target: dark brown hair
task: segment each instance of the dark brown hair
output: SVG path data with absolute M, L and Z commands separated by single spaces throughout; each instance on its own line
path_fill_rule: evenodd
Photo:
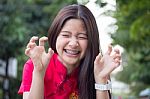
M 48 39 L 49 37 L 48 43 L 49 41 L 49 46 L 53 49 L 55 53 L 57 53 L 56 48 L 56 42 L 57 36 L 58 36 L 66 21 L 73 18 L 77 19 L 81 19 L 84 23 L 86 31 L 87 31 L 88 39 L 88 47 L 86 51 L 84 59 L 81 62 L 80 66 L 78 82 L 79 82 L 79 98 L 82 99 L 96 99 L 96 91 L 94 87 L 95 82 L 94 77 L 94 62 L 95 58 L 99 53 L 99 35 L 97 25 L 95 19 L 93 15 L 89 9 L 83 5 L 69 5 L 60 10 L 60 11 L 57 15 L 52 24 L 49 30 Z

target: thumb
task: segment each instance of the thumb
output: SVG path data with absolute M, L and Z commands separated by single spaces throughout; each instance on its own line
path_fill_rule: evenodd
M 113 46 L 109 45 L 108 46 L 107 54 L 110 55 L 112 51 L 112 47 Z
M 48 58 L 51 58 L 54 53 L 54 52 L 50 47 L 48 50 Z
M 97 64 L 100 62 L 102 57 L 101 53 L 99 53 L 96 57 L 94 63 Z

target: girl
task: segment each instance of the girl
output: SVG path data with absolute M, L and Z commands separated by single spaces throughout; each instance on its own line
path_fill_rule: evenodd
M 88 8 L 83 5 L 69 5 L 60 10 L 53 22 L 49 30 L 48 37 L 39 38 L 39 45 L 35 43 L 38 39 L 36 36 L 32 37 L 27 45 L 25 52 L 26 55 L 31 58 L 25 63 L 23 72 L 23 76 L 21 86 L 18 93 L 23 93 L 23 99 L 79 99 L 77 98 L 84 99 L 110 99 L 109 92 L 110 88 L 109 77 L 110 73 L 117 67 L 120 65 L 121 56 L 119 50 L 115 49 L 113 55 L 111 46 L 108 47 L 108 51 L 102 56 L 100 52 L 99 41 L 99 35 L 97 25 L 95 19 L 93 15 Z M 45 51 L 44 44 L 47 40 L 49 44 L 49 48 L 48 52 Z

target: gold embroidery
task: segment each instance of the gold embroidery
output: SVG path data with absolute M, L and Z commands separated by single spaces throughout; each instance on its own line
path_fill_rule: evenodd
M 77 92 L 75 92 L 71 93 L 71 95 L 69 97 L 69 99 L 78 99 L 78 95 Z

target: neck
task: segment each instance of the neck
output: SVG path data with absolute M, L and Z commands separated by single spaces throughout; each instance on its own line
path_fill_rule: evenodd
M 77 66 L 66 66 L 65 64 L 65 66 L 67 69 L 67 74 L 71 74 L 72 72 Z

